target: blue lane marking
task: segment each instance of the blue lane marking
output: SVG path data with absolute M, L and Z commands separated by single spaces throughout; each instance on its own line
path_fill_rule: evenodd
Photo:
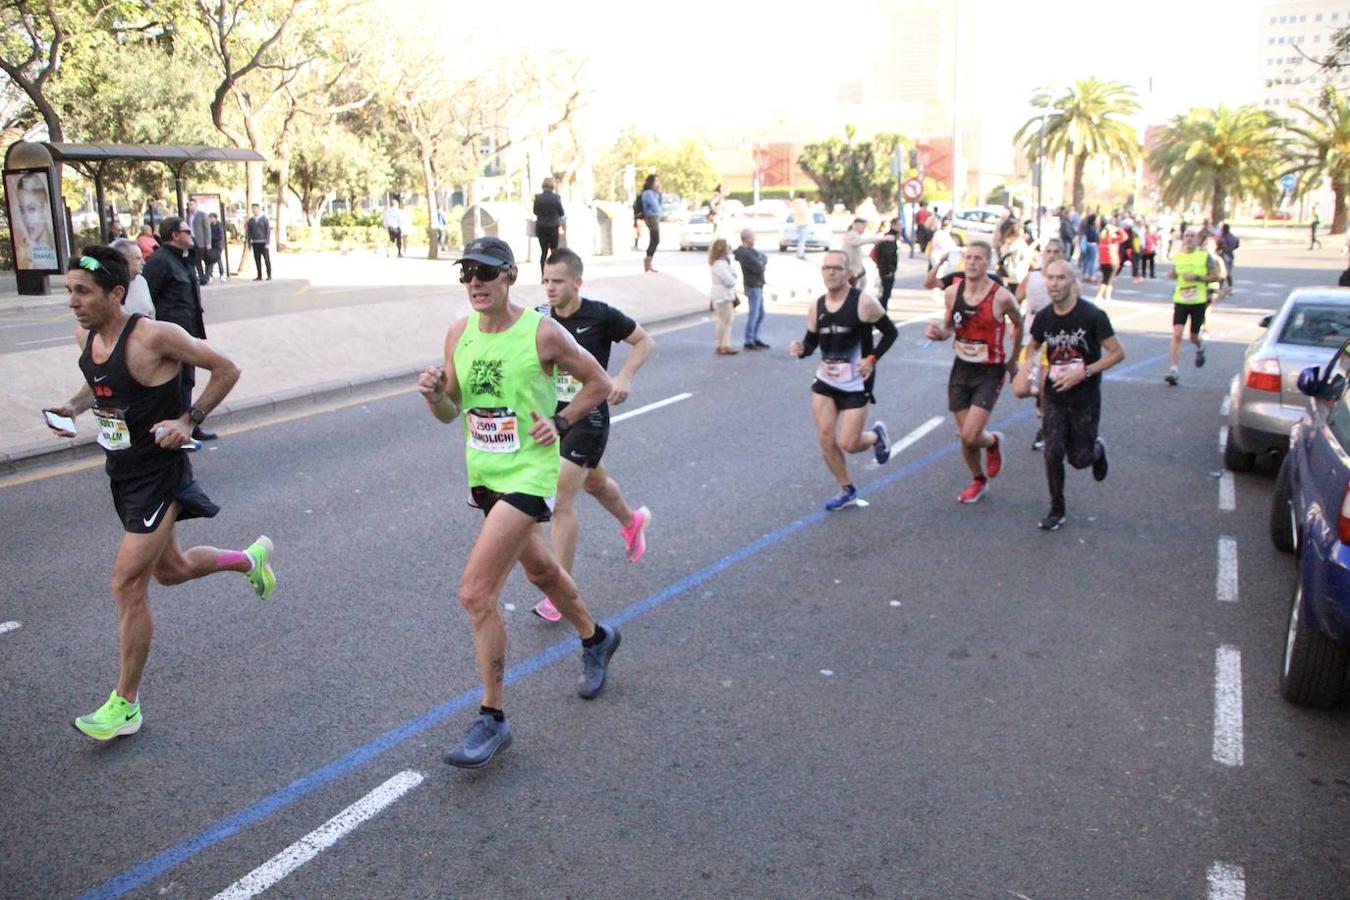
M 115 898 L 142 886 L 189 859 L 341 777 L 380 754 L 429 729 L 478 701 L 481 690 L 475 686 L 321 767 L 310 772 L 260 800 L 81 895 L 80 900 Z M 832 515 L 821 508 L 748 543 L 707 566 L 626 607 L 604 621 L 619 626 L 688 591 L 753 556 L 781 543 L 784 539 Z M 505 672 L 504 684 L 509 685 L 577 652 L 577 639 L 569 637 Z M 954 441 L 903 466 L 859 489 L 860 496 L 875 493 L 929 466 L 959 449 Z M 1032 417 L 1030 409 L 1007 418 L 1000 424 L 1012 424 Z

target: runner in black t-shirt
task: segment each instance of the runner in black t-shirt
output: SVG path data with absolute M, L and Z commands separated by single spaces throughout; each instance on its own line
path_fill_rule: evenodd
M 561 464 L 552 518 L 552 540 L 558 560 L 570 573 L 574 562 L 578 529 L 574 499 L 582 487 L 619 521 L 626 546 L 626 558 L 636 563 L 645 551 L 645 530 L 652 517 L 646 506 L 633 510 L 602 462 L 609 431 L 609 403 L 620 404 L 628 398 L 633 377 L 648 358 L 655 343 L 645 330 L 618 309 L 580 296 L 583 266 L 580 256 L 565 247 L 554 251 L 544 267 L 544 285 L 552 315 L 607 371 L 612 345 L 623 341 L 632 347 L 621 371 L 611 379 L 612 388 L 607 400 L 567 430 L 560 443 Z M 562 412 L 580 388 L 580 383 L 564 372 L 556 373 L 557 411 Z M 547 596 L 532 609 L 535 614 L 549 621 L 559 621 L 561 616 Z
M 1043 394 L 1044 453 L 1051 504 L 1049 514 L 1038 523 L 1043 530 L 1056 531 L 1063 524 L 1066 513 L 1064 494 L 1064 460 L 1079 469 L 1091 466 L 1095 480 L 1104 480 L 1108 469 L 1105 443 L 1098 435 L 1101 398 L 1101 373 L 1123 361 L 1125 354 L 1106 313 L 1088 301 L 1080 299 L 1072 265 L 1057 259 L 1044 270 L 1051 306 L 1036 315 L 1032 325 L 1028 358 L 1034 359 L 1044 345 L 1049 357 Z M 1024 394 L 1030 366 L 1019 372 L 1019 392 Z
M 266 600 L 276 585 L 270 564 L 273 543 L 264 535 L 242 552 L 202 546 L 181 550 L 177 543 L 176 521 L 189 518 L 215 516 L 219 509 L 197 485 L 183 448 L 192 443 L 191 432 L 226 396 L 240 376 L 238 366 L 176 325 L 127 314 L 122 306 L 130 275 L 123 255 L 108 246 L 90 246 L 71 261 L 66 283 L 82 349 L 79 365 L 87 382 L 72 399 L 47 411 L 72 419 L 90 408 L 94 412 L 114 502 L 125 532 L 113 566 L 112 590 L 117 606 L 120 647 L 120 672 L 115 690 L 97 711 L 74 719 L 76 729 L 102 742 L 138 731 L 143 719 L 137 691 L 154 633 L 147 588 L 151 577 L 166 585 L 180 584 L 225 570 L 246 574 L 256 593 Z M 183 410 L 178 375 L 183 364 L 208 369 L 211 378 L 190 410 Z M 52 426 L 61 437 L 75 437 L 74 432 Z

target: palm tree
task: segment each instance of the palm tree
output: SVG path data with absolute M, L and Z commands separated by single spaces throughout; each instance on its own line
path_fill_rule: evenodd
M 1073 205 L 1081 210 L 1084 197 L 1083 174 L 1089 158 L 1105 157 L 1112 166 L 1128 170 L 1140 156 L 1140 146 L 1135 129 L 1122 119 L 1136 113 L 1140 109 L 1134 90 L 1121 82 L 1103 81 L 1090 77 L 1074 83 L 1057 96 L 1042 89 L 1032 96 L 1032 106 L 1053 111 L 1045 115 L 1043 157 L 1048 160 L 1063 158 L 1073 163 Z M 1015 135 L 1014 142 L 1021 144 L 1029 159 L 1035 160 L 1038 154 L 1042 117 L 1037 115 L 1026 122 Z
M 1350 107 L 1344 95 L 1328 84 L 1319 98 L 1316 108 L 1295 106 L 1308 117 L 1307 123 L 1287 122 L 1284 128 L 1295 136 L 1286 145 L 1286 159 L 1291 168 L 1287 170 L 1298 177 L 1299 192 L 1304 193 L 1325 177 L 1330 181 L 1334 202 L 1331 234 L 1343 233 L 1347 226 L 1347 199 L 1350 195 Z
M 1277 176 L 1282 157 L 1280 132 L 1281 120 L 1270 112 L 1253 105 L 1231 108 L 1221 105 L 1215 108 L 1198 108 L 1177 116 L 1164 128 L 1147 161 L 1161 184 L 1163 202 L 1172 207 L 1184 206 L 1193 199 L 1209 197 L 1211 222 L 1222 221 L 1228 200 L 1256 199 L 1271 210 L 1278 198 Z

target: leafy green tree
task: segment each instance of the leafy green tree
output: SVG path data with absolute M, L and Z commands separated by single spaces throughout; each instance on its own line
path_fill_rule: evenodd
M 1281 121 L 1271 113 L 1253 105 L 1231 108 L 1221 105 L 1215 108 L 1200 108 L 1175 116 L 1165 129 L 1147 161 L 1159 180 L 1164 203 L 1178 208 L 1197 198 L 1209 199 L 1211 222 L 1222 221 L 1228 202 L 1254 198 L 1271 210 L 1278 199 L 1277 176 L 1283 152 L 1280 135 Z
M 1307 116 L 1307 122 L 1287 121 L 1283 128 L 1293 136 L 1285 145 L 1285 156 L 1290 172 L 1298 177 L 1299 193 L 1306 193 L 1324 177 L 1330 182 L 1334 206 L 1331 234 L 1343 233 L 1347 227 L 1347 200 L 1350 196 L 1350 106 L 1342 93 L 1329 85 L 1321 93 L 1316 107 L 1298 106 L 1294 107 Z
M 677 144 L 664 144 L 630 126 L 621 131 L 615 142 L 598 160 L 594 169 L 597 197 L 614 200 L 629 199 L 623 196 L 622 172 L 627 165 L 634 165 L 636 185 L 639 189 L 647 174 L 656 174 L 661 178 L 663 191 L 691 199 L 710 194 L 717 184 L 717 175 L 702 144 L 691 138 Z
M 388 187 L 389 167 L 379 147 L 355 134 L 336 122 L 318 122 L 304 121 L 294 134 L 289 160 L 288 190 L 301 202 L 307 223 L 311 224 L 325 202 L 332 196 L 367 196 L 381 193 Z
M 1064 159 L 1072 163 L 1073 206 L 1082 210 L 1084 198 L 1084 171 L 1090 159 L 1105 158 L 1112 168 L 1128 171 L 1141 156 L 1140 145 L 1135 129 L 1123 119 L 1137 113 L 1140 107 L 1133 90 L 1122 82 L 1104 81 L 1091 77 L 1075 82 L 1058 94 L 1042 90 L 1032 95 L 1031 106 L 1051 110 L 1045 117 L 1043 156 L 1045 160 Z M 1027 120 L 1013 138 L 1030 160 L 1035 161 L 1041 135 L 1042 117 L 1038 115 Z
M 852 126 L 847 126 L 843 137 L 833 136 L 823 141 L 805 145 L 797 163 L 817 185 L 827 206 L 838 202 L 850 209 L 856 209 L 866 199 L 871 198 L 879 210 L 894 208 L 897 183 L 891 172 L 891 160 L 898 148 L 903 148 L 908 142 L 902 135 L 893 133 L 878 134 L 870 141 L 855 141 L 856 131 Z

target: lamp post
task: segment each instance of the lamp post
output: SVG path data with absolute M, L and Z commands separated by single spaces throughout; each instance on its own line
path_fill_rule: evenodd
M 1043 180 L 1044 146 L 1047 116 L 1058 113 L 1062 111 L 1046 107 L 1040 107 L 1040 125 L 1037 146 L 1037 156 L 1034 174 L 1034 185 L 1036 189 L 1036 236 L 1039 242 L 1042 235 L 1043 195 Z

